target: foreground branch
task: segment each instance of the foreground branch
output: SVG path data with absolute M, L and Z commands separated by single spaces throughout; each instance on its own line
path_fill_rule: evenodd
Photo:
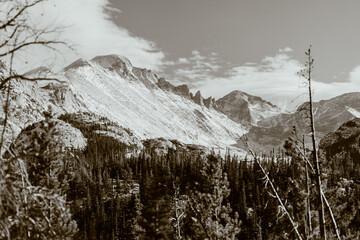
M 247 143 L 247 142 L 243 141 L 245 146 L 253 157 L 254 159 L 254 160 L 260 168 L 266 179 L 270 185 L 272 190 L 274 193 L 281 207 L 286 214 L 292 225 L 297 235 L 299 240 L 302 240 L 302 237 L 298 229 L 298 227 L 297 225 L 292 218 L 290 214 L 287 210 L 280 197 L 276 189 L 268 175 L 265 170 L 262 166 L 254 153 L 249 147 Z

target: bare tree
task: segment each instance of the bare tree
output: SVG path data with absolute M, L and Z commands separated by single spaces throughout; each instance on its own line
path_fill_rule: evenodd
M 316 173 L 315 169 L 310 161 L 307 156 L 306 151 L 304 135 L 302 135 L 302 139 L 300 139 L 297 132 L 295 126 L 293 131 L 295 139 L 291 137 L 289 137 L 289 141 L 293 142 L 294 152 L 295 152 L 300 155 L 305 164 L 305 175 L 306 179 L 307 195 L 306 199 L 307 217 L 307 221 L 306 226 L 309 230 L 309 233 L 313 232 L 312 231 L 311 217 L 310 202 L 310 182 L 311 180 L 308 173 L 310 167 L 310 172 L 315 175 L 316 175 Z M 327 209 L 328 209 L 332 224 L 334 228 L 337 239 L 339 240 L 341 239 L 339 230 L 337 226 L 336 220 L 330 205 L 324 193 L 321 188 L 321 195 L 325 204 Z M 300 142 L 302 146 L 301 149 L 298 144 Z M 308 234 L 305 236 L 309 237 L 313 234 Z
M 311 54 L 311 45 L 305 53 L 307 57 L 307 59 L 305 64 L 305 68 L 298 73 L 307 80 L 309 100 L 308 104 L 309 108 L 308 110 L 310 121 L 310 131 L 312 143 L 312 149 L 313 147 L 312 153 L 314 161 L 314 170 L 316 178 L 316 184 L 318 195 L 318 203 L 319 201 L 318 212 L 319 217 L 320 231 L 321 239 L 326 239 L 325 213 L 324 206 L 324 201 L 327 206 L 336 232 L 337 238 L 340 239 L 339 233 L 336 222 L 331 209 L 327 200 L 322 190 L 321 171 L 320 166 L 316 144 L 316 136 L 314 115 L 313 104 L 312 88 L 311 81 L 311 76 L 314 66 L 314 59 Z
M 8 120 L 9 108 L 11 98 L 9 97 L 11 88 L 11 81 L 14 80 L 37 81 L 42 80 L 50 80 L 59 81 L 57 78 L 43 74 L 32 76 L 21 73 L 21 69 L 14 69 L 14 61 L 23 54 L 34 48 L 46 48 L 57 53 L 59 45 L 72 49 L 70 45 L 67 42 L 58 40 L 58 36 L 64 28 L 51 25 L 46 26 L 38 26 L 31 20 L 31 10 L 38 7 L 48 0 L 0 0 L 0 90 L 4 90 L 5 100 L 3 104 L 4 115 L 3 127 L 1 135 L 0 150 L 3 151 L 4 135 Z
M 57 40 L 57 35 L 62 29 L 51 24 L 47 27 L 43 27 L 35 24 L 31 20 L 31 10 L 37 7 L 47 0 L 0 0 L 0 93 L 2 96 L 3 117 L 0 144 L 0 193 L 0 239 L 52 239 L 56 238 L 69 239 L 75 234 L 77 229 L 76 224 L 71 218 L 71 214 L 65 196 L 57 194 L 43 186 L 34 186 L 30 183 L 25 163 L 22 158 L 27 153 L 13 154 L 9 151 L 3 155 L 4 145 L 6 137 L 5 131 L 6 131 L 11 102 L 12 82 L 17 81 L 59 80 L 45 75 L 33 76 L 27 75 L 23 73 L 18 69 L 14 69 L 14 60 L 17 60 L 21 55 L 36 47 L 48 48 L 53 51 L 57 51 L 57 45 L 69 46 L 66 42 Z
M 318 199 L 319 203 L 318 212 L 319 217 L 320 231 L 321 239 L 325 240 L 326 238 L 325 218 L 324 205 L 322 195 L 321 184 L 321 176 L 318 155 L 316 145 L 316 136 L 314 119 L 313 106 L 312 91 L 311 80 L 311 76 L 314 66 L 314 60 L 311 54 L 311 45 L 306 53 L 307 59 L 305 64 L 305 68 L 298 73 L 305 78 L 306 78 L 308 86 L 309 102 L 309 106 L 310 126 L 312 142 L 313 151 L 312 152 L 314 160 L 314 165 L 316 177 L 316 183 L 318 194 Z

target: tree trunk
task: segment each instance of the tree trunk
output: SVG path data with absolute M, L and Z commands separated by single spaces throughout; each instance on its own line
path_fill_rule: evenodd
M 316 141 L 315 126 L 314 122 L 313 105 L 312 96 L 311 79 L 311 75 L 313 64 L 313 60 L 311 56 L 311 49 L 309 48 L 307 53 L 308 59 L 308 75 L 309 97 L 309 102 L 310 110 L 309 108 L 310 118 L 311 130 L 312 140 L 313 150 L 313 154 L 315 165 L 316 182 L 318 194 L 318 199 L 319 203 L 318 212 L 319 216 L 320 232 L 321 238 L 322 240 L 326 240 L 325 218 L 324 211 L 324 205 L 322 196 L 321 191 L 322 193 L 321 186 L 321 176 L 318 155 L 317 156 Z

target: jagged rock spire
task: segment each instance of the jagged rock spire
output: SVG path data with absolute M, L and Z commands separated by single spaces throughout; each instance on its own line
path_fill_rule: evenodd
M 193 98 L 193 101 L 197 104 L 202 105 L 200 106 L 204 106 L 204 101 L 202 96 L 201 95 L 200 91 L 197 91 L 197 92 Z

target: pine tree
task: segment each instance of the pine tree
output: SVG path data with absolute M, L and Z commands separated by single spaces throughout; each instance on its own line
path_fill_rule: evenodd
M 192 239 L 235 239 L 240 231 L 240 224 L 237 213 L 233 214 L 230 204 L 223 205 L 226 199 L 227 199 L 230 193 L 229 184 L 226 174 L 223 174 L 221 167 L 221 163 L 219 159 L 213 156 L 209 156 L 201 171 L 202 183 L 197 185 L 197 189 L 190 191 L 187 210 L 186 212 L 188 225 L 193 234 Z

